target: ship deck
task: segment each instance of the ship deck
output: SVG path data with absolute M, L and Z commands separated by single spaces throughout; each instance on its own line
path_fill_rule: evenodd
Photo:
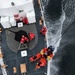
M 4 28 L 2 34 L 1 33 L 2 40 L 1 47 L 2 45 L 2 50 L 4 57 L 4 61 L 6 65 L 8 65 L 6 69 L 7 70 L 7 74 L 10 75 L 21 75 L 20 68 L 20 64 L 26 63 L 27 67 L 27 73 L 25 74 L 30 75 L 44 75 L 44 71 L 45 73 L 47 71 L 47 67 L 43 67 L 37 70 L 33 70 L 35 69 L 35 66 L 38 61 L 37 61 L 33 63 L 29 62 L 29 58 L 33 55 L 34 55 L 40 51 L 40 50 L 46 46 L 46 42 L 44 40 L 44 36 L 42 36 L 39 32 L 42 26 L 39 25 L 39 20 L 41 15 L 39 5 L 38 7 L 37 0 L 34 0 L 34 5 L 36 16 L 36 26 L 37 30 L 38 40 L 36 46 L 31 50 L 27 49 L 29 48 L 20 50 L 16 53 L 15 53 L 11 50 L 10 49 L 8 46 L 6 36 L 6 31 Z M 21 51 L 23 50 L 27 50 L 27 56 L 25 57 L 21 57 Z M 16 67 L 17 69 L 17 73 L 14 73 L 13 71 L 13 67 Z M 1 24 L 0 26 L 1 28 Z

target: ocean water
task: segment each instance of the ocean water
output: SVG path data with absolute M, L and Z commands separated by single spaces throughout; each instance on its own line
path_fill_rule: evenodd
M 47 38 L 47 46 L 53 45 L 55 47 L 54 56 L 52 60 L 48 61 L 48 64 L 47 75 L 75 75 L 75 57 L 74 59 L 75 55 L 75 0 L 45 0 L 41 1 L 43 2 L 42 4 L 44 8 L 43 10 L 44 12 L 45 22 L 48 29 L 47 36 L 46 34 Z

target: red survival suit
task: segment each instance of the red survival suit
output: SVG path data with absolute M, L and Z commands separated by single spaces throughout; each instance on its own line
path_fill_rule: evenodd
M 41 31 L 39 32 L 45 36 L 47 31 L 47 28 L 45 26 L 41 28 L 43 29 L 39 30 Z
M 29 36 L 30 41 L 31 41 L 35 38 L 35 34 L 31 32 L 30 31 Z
M 23 43 L 28 42 L 28 38 L 24 36 L 23 35 L 20 41 L 20 43 L 25 44 Z

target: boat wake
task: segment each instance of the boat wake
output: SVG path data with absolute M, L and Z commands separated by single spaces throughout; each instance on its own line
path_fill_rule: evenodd
M 62 30 L 63 23 L 65 19 L 65 14 L 63 10 L 62 11 L 62 16 L 61 14 L 60 19 L 56 20 L 52 21 L 54 20 L 51 20 L 48 14 L 47 15 L 44 9 L 43 9 L 45 20 L 46 26 L 48 30 L 47 34 L 46 35 L 47 43 L 47 47 L 49 47 L 51 45 L 55 47 L 54 54 L 54 56 L 57 51 L 58 46 L 59 47 L 60 42 L 62 38 L 61 39 L 62 33 L 61 34 Z M 58 62 L 61 61 L 61 57 L 60 57 L 56 59 L 53 59 L 49 61 L 48 62 L 47 75 L 56 75 L 57 72 L 58 74 L 59 68 L 57 64 L 57 60 Z M 45 8 L 47 6 L 45 5 L 44 4 L 45 1 L 43 2 L 42 3 L 43 6 L 41 7 Z M 47 1 L 48 3 L 48 0 Z
M 74 65 L 75 65 L 74 61 L 75 59 L 73 57 L 75 56 L 74 51 L 75 53 L 75 45 L 74 47 L 75 43 L 74 41 L 75 35 L 74 37 L 75 30 L 74 32 L 75 28 L 74 29 L 75 25 L 75 15 L 74 17 L 75 11 L 75 0 L 62 0 L 63 3 L 62 3 L 64 11 L 62 14 L 63 14 L 60 19 L 55 21 L 51 21 L 51 16 L 50 18 L 51 14 L 50 16 L 49 13 L 44 15 L 45 17 L 46 25 L 48 29 L 47 36 L 46 34 L 47 40 L 47 46 L 53 45 L 54 47 L 55 45 L 55 49 L 54 53 L 55 55 L 52 60 L 48 61 L 47 75 L 58 75 L 62 74 L 60 75 L 66 75 L 64 74 L 69 75 L 73 75 L 75 72 L 74 68 L 75 69 Z M 59 12 L 58 10 L 58 14 L 59 15 L 60 10 Z M 46 1 L 50 1 L 52 0 L 48 0 Z M 62 1 L 60 0 L 57 2 Z M 57 8 L 59 9 L 61 7 Z M 63 37 L 63 38 L 60 37 L 64 36 Z M 56 1 L 58 0 L 53 0 Z M 46 13 L 48 12 L 43 12 Z M 60 43 L 61 40 L 61 45 Z M 58 48 L 58 52 L 57 50 Z M 50 6 L 50 3 L 49 4 Z
M 59 20 L 55 21 L 52 21 L 48 19 L 46 19 L 46 25 L 48 29 L 47 36 L 46 34 L 47 40 L 47 46 L 53 45 L 55 47 L 54 54 L 57 52 L 57 49 L 59 46 L 62 34 L 61 35 L 63 23 L 65 19 L 65 13 L 63 13 Z M 52 60 L 48 61 L 48 64 L 47 75 L 51 75 L 50 74 L 54 75 L 56 74 L 52 74 L 55 73 L 57 72 L 59 68 L 55 65 L 53 64 L 57 62 L 55 61 L 60 61 L 60 58 L 56 60 Z M 53 71 L 52 70 L 50 69 L 53 69 Z M 55 72 L 53 72 L 54 71 L 55 69 Z M 51 73 L 51 72 L 52 72 L 52 73 Z

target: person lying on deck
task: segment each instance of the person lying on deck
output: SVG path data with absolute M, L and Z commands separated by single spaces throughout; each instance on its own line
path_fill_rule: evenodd
M 50 60 L 53 56 L 53 52 L 55 48 L 52 46 L 48 46 L 50 47 L 45 47 L 38 53 L 34 56 L 31 56 L 29 59 L 30 62 L 33 62 L 39 59 L 40 59 L 38 63 L 36 65 L 35 70 L 40 68 L 41 67 L 42 67 L 46 66 L 47 62 L 47 60 Z

